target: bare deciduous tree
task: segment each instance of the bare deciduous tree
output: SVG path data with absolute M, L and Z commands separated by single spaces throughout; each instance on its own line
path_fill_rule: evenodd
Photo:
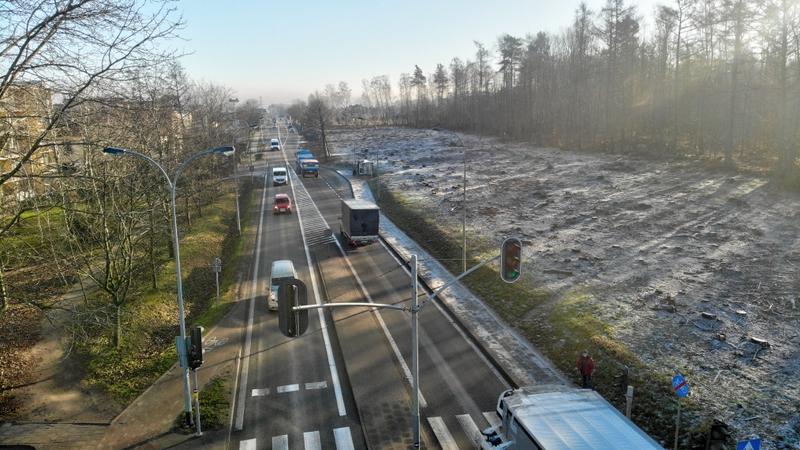
M 23 218 L 22 213 L 46 190 L 23 180 L 36 176 L 51 159 L 41 154 L 51 151 L 59 139 L 59 130 L 64 127 L 64 117 L 88 99 L 107 95 L 133 71 L 159 64 L 174 57 L 174 52 L 162 50 L 158 43 L 173 36 L 183 25 L 182 21 L 169 6 L 170 1 L 120 0 L 78 0 L 63 2 L 8 0 L 3 7 L 3 19 L 0 23 L 0 83 L 0 150 L 7 161 L 0 169 L 0 188 L 7 193 L 27 192 L 26 196 L 13 194 L 10 198 L 25 198 L 26 202 L 5 202 L 0 217 L 0 241 L 14 223 Z M 1 294 L 0 306 L 5 307 L 8 300 Z M 7 291 L 0 286 L 0 293 Z

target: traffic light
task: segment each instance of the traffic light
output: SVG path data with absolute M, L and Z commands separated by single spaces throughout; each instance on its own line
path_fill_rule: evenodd
M 190 342 L 188 351 L 189 361 L 189 367 L 193 370 L 195 370 L 201 366 L 203 362 L 203 344 L 202 337 L 203 327 L 198 326 L 192 328 L 190 332 Z
M 277 298 L 278 302 L 279 322 L 279 328 L 282 334 L 288 337 L 296 337 L 301 335 L 308 329 L 308 310 L 294 311 L 293 307 L 307 305 L 307 288 L 303 282 L 294 278 L 283 280 L 279 286 Z
M 502 280 L 507 283 L 512 283 L 517 281 L 521 274 L 522 256 L 521 252 L 522 248 L 522 244 L 520 240 L 516 238 L 508 238 L 502 243 L 501 250 L 500 276 Z
M 623 366 L 622 372 L 618 375 L 614 376 L 614 384 L 615 390 L 622 394 L 626 393 L 629 381 L 629 370 L 627 366 Z

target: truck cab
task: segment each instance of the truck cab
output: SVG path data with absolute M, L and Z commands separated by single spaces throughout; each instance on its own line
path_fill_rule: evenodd
M 305 178 L 307 174 L 319 178 L 319 170 L 320 166 L 318 161 L 315 159 L 304 159 L 300 161 L 300 175 Z
M 313 155 L 310 150 L 304 149 L 300 149 L 296 154 L 296 172 L 299 176 L 302 172 L 301 162 L 304 160 L 308 160 L 315 159 Z

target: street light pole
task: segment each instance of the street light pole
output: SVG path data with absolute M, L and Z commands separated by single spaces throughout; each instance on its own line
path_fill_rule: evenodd
M 377 148 L 376 153 L 375 169 L 377 173 L 375 176 L 377 185 L 377 201 L 380 202 L 381 198 L 381 192 L 380 173 L 379 162 L 380 150 Z M 362 120 L 369 120 L 373 125 L 375 130 L 377 130 L 377 126 L 375 121 L 371 119 L 367 119 L 362 117 L 357 117 L 357 119 Z
M 233 173 L 235 184 L 236 217 L 237 229 L 237 235 L 241 237 L 241 226 L 239 202 L 238 176 L 236 172 L 237 155 L 234 154 L 233 163 Z M 230 98 L 228 101 L 234 104 L 234 125 L 236 125 L 235 104 L 239 102 L 238 98 Z M 235 153 L 235 141 L 236 129 L 239 127 L 234 127 L 234 134 L 232 145 Z
M 463 141 L 459 135 L 454 132 L 438 127 L 433 128 L 433 130 L 439 132 L 445 132 L 454 135 L 459 141 L 464 149 L 463 168 L 463 185 L 462 230 L 462 273 L 466 272 L 467 269 L 466 252 L 467 245 L 466 240 L 466 219 L 467 201 L 466 197 L 467 187 L 467 152 Z
M 170 190 L 172 211 L 172 230 L 173 234 L 176 272 L 176 280 L 179 314 L 179 319 L 180 333 L 179 340 L 185 343 L 186 331 L 183 298 L 179 243 L 177 223 L 176 200 L 175 190 L 179 175 L 188 163 L 200 156 L 210 153 L 219 153 L 232 154 L 234 147 L 223 147 L 204 151 L 194 155 L 187 160 L 180 166 L 175 175 L 174 180 L 170 180 L 169 176 L 162 166 L 149 156 L 134 151 L 108 147 L 103 149 L 104 154 L 117 155 L 128 154 L 140 157 L 150 162 L 156 166 L 166 178 Z M 180 362 L 183 368 L 184 394 L 186 419 L 189 419 L 187 423 L 191 423 L 192 416 L 190 386 L 189 383 L 188 364 L 183 357 Z M 185 350 L 178 349 L 178 355 L 185 355 Z

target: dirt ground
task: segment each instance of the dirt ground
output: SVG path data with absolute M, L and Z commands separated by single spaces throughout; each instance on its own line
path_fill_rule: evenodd
M 30 377 L 31 382 L 14 392 L 20 407 L 12 418 L 16 423 L 32 423 L 41 422 L 95 424 L 109 423 L 125 406 L 107 398 L 97 387 L 87 386 L 83 381 L 83 373 L 75 352 L 70 351 L 70 341 L 63 325 L 61 314 L 56 313 L 48 319 L 41 319 L 41 330 L 39 340 L 27 353 L 28 361 L 32 361 Z M 75 285 L 55 303 L 54 307 L 67 307 L 72 303 L 80 301 L 82 293 L 79 285 Z
M 335 152 L 347 161 L 366 158 L 378 162 L 383 182 L 390 189 L 415 199 L 433 214 L 459 229 L 462 220 L 464 153 L 467 159 L 467 234 L 499 243 L 506 237 L 520 237 L 525 244 L 524 277 L 553 293 L 553 302 L 576 288 L 591 292 L 601 319 L 611 326 L 613 335 L 645 363 L 688 378 L 691 395 L 736 430 L 736 437 L 766 439 L 762 448 L 799 448 L 800 414 L 800 309 L 800 195 L 776 191 L 766 178 L 748 174 L 705 169 L 688 160 L 581 153 L 540 148 L 524 143 L 504 143 L 495 138 L 461 135 L 464 146 L 450 133 L 398 128 L 335 130 L 330 136 Z

